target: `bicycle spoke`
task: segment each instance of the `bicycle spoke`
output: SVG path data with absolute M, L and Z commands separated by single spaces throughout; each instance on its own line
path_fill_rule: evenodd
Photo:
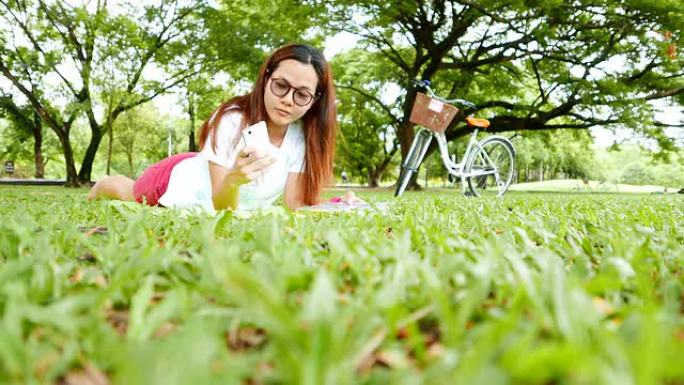
M 500 196 L 504 194 L 508 187 L 512 179 L 514 155 L 509 145 L 502 138 L 492 138 L 494 139 L 485 140 L 482 145 L 477 147 L 469 163 L 468 173 L 471 175 L 476 174 L 470 177 L 468 181 L 470 190 L 476 195 L 480 195 L 487 191 L 494 191 Z

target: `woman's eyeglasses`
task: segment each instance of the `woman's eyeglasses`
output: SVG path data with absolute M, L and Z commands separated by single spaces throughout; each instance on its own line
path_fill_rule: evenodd
M 317 98 L 317 95 L 314 95 L 310 92 L 305 89 L 293 87 L 288 81 L 282 78 L 271 78 L 270 87 L 271 92 L 278 97 L 282 97 L 286 95 L 290 92 L 290 89 L 294 89 L 293 96 L 293 102 L 297 105 L 301 107 L 305 107 L 309 105 L 313 100 Z

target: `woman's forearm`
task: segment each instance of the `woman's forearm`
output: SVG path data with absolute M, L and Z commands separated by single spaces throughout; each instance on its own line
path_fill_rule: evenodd
M 284 202 L 286 207 L 291 210 L 295 210 L 304 206 L 305 206 L 304 202 L 300 199 L 288 199 L 287 196 L 284 200 Z
M 215 209 L 231 209 L 233 210 L 237 208 L 239 201 L 239 190 L 240 184 L 234 175 L 228 173 L 215 191 L 212 198 Z

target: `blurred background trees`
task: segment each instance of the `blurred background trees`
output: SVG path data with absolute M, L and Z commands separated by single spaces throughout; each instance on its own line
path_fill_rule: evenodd
M 354 181 L 372 186 L 391 183 L 412 141 L 415 126 L 407 120 L 416 92 L 424 91 L 411 84 L 411 79 L 428 79 L 442 96 L 471 99 L 478 107 L 461 112 L 447 132 L 451 150 L 460 157 L 468 130 L 461 122 L 466 113 L 491 119 L 491 132 L 514 137 L 518 154 L 517 175 L 518 182 L 563 178 L 629 180 L 634 183 L 679 183 L 674 170 L 682 169 L 682 106 L 684 102 L 684 73 L 677 47 L 681 46 L 684 3 L 665 0 L 642 2 L 576 0 L 572 1 L 459 0 L 415 1 L 220 1 L 190 0 L 61 2 L 42 0 L 18 1 L 0 0 L 0 156 L 16 162 L 23 176 L 65 178 L 70 185 L 84 184 L 111 172 L 134 176 L 148 165 L 173 152 L 197 150 L 196 130 L 222 100 L 249 91 L 261 60 L 276 47 L 289 42 L 306 42 L 325 49 L 333 65 L 337 87 L 340 130 L 335 172 L 345 170 Z M 594 136 L 611 132 L 632 133 L 623 146 L 596 146 Z M 632 154 L 639 162 L 614 162 L 630 171 L 620 176 L 606 166 L 624 154 Z M 434 176 L 440 174 L 439 163 L 432 154 L 425 163 Z

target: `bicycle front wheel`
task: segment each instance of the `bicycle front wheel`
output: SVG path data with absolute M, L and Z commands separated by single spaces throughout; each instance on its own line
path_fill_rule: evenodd
M 491 137 L 485 139 L 476 146 L 471 154 L 465 167 L 465 173 L 474 175 L 467 177 L 468 187 L 475 196 L 479 196 L 488 191 L 495 192 L 498 196 L 502 196 L 506 192 L 512 181 L 515 168 L 515 153 L 512 144 L 507 139 L 500 137 Z

